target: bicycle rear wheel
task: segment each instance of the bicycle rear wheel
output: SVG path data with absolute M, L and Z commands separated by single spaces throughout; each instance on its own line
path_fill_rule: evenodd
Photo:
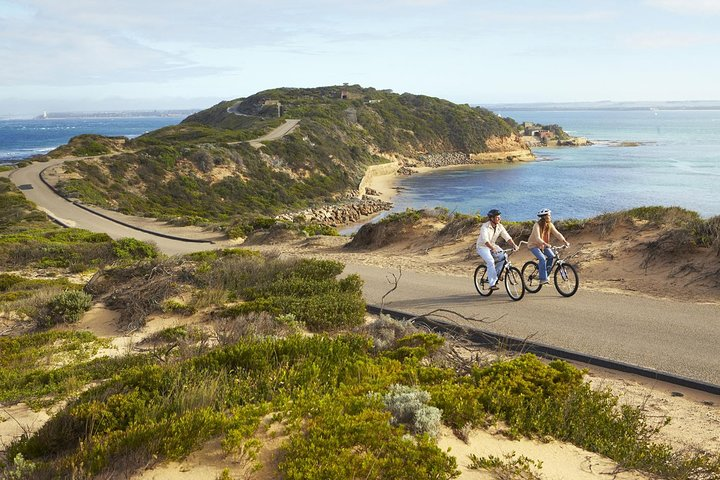
M 490 289 L 490 284 L 487 277 L 487 269 L 486 265 L 482 264 L 475 269 L 474 275 L 474 284 L 476 289 L 481 296 L 488 296 L 492 294 L 493 290 Z
M 539 292 L 542 287 L 542 285 L 539 280 L 539 272 L 538 263 L 535 261 L 528 261 L 523 265 L 522 270 L 522 277 L 524 282 L 524 286 L 526 290 L 530 293 L 535 293 Z
M 523 298 L 525 291 L 523 277 L 519 269 L 515 267 L 510 267 L 506 269 L 504 283 L 508 294 L 513 301 L 518 301 Z
M 564 263 L 557 266 L 554 275 L 554 283 L 559 293 L 565 297 L 569 297 L 575 294 L 579 286 L 579 278 L 575 268 L 569 264 Z

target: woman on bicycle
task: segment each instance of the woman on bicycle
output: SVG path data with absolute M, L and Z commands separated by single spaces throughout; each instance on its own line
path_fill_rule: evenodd
M 561 240 L 566 246 L 570 245 L 564 237 L 556 228 L 551 221 L 551 209 L 542 209 L 536 215 L 540 218 L 534 225 L 527 243 L 529 249 L 538 260 L 539 280 L 540 284 L 549 284 L 548 275 L 552 268 L 555 257 L 551 249 L 550 238 L 554 236 Z
M 491 291 L 499 288 L 496 284 L 498 279 L 497 271 L 495 265 L 496 261 L 504 262 L 504 251 L 495 243 L 500 235 L 505 240 L 510 243 L 515 250 L 519 249 L 509 234 L 501 223 L 501 212 L 496 209 L 492 209 L 487 213 L 488 221 L 482 224 L 480 229 L 480 233 L 476 243 L 476 251 L 483 259 L 487 267 L 487 273 Z M 502 263 L 498 263 L 498 268 L 502 269 Z

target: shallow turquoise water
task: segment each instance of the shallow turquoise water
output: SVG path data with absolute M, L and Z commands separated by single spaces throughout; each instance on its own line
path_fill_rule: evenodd
M 515 118 L 518 122 L 531 121 L 546 124 L 557 123 L 572 135 L 586 137 L 597 144 L 587 147 L 538 148 L 533 150 L 537 158 L 535 162 L 489 167 L 477 166 L 431 172 L 401 178 L 398 184 L 402 191 L 395 197 L 393 211 L 440 206 L 465 213 L 484 213 L 491 208 L 500 208 L 507 220 L 523 220 L 535 218 L 535 212 L 541 208 L 552 208 L 555 218 L 588 218 L 602 213 L 650 205 L 677 206 L 696 211 L 706 218 L 720 214 L 720 111 L 645 111 L 506 111 L 499 114 Z M 619 142 L 640 142 L 640 146 L 620 146 Z

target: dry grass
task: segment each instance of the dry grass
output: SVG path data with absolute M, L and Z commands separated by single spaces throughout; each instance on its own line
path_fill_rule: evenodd
M 213 336 L 221 346 L 231 345 L 236 343 L 241 339 L 247 337 L 284 336 L 294 332 L 290 326 L 277 321 L 269 314 L 265 312 L 252 312 L 231 318 L 218 318 L 212 321 Z
M 88 283 L 85 289 L 98 299 L 103 301 L 109 308 L 121 312 L 120 323 L 121 328 L 129 331 L 137 329 L 144 325 L 148 314 L 161 311 L 164 301 L 178 293 L 179 287 L 177 282 L 183 275 L 184 263 L 177 259 L 145 261 L 129 267 L 117 267 L 99 271 Z

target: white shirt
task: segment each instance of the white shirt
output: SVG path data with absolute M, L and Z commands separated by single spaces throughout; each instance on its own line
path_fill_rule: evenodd
M 476 248 L 482 248 L 480 247 L 488 248 L 485 244 L 486 242 L 490 242 L 494 248 L 499 248 L 495 243 L 500 235 L 505 241 L 510 241 L 511 237 L 507 232 L 504 226 L 501 224 L 494 225 L 492 221 L 487 221 L 481 225 L 480 232 L 476 244 Z

